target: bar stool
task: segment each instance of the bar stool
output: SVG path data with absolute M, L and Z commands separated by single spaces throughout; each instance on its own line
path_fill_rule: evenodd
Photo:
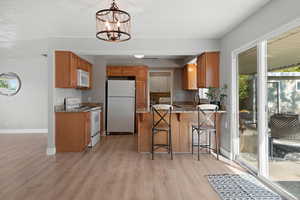
M 152 147 L 151 151 L 152 155 L 152 160 L 154 160 L 154 153 L 157 149 L 162 148 L 164 148 L 168 150 L 168 152 L 171 156 L 171 160 L 173 160 L 172 140 L 171 127 L 171 119 L 172 109 L 173 109 L 172 105 L 162 104 L 151 105 L 152 111 L 152 122 L 153 120 L 152 129 Z M 167 144 L 155 144 L 154 141 L 155 135 L 160 132 L 163 132 L 167 134 Z
M 200 104 L 202 105 L 197 105 L 198 123 L 197 125 L 192 125 L 192 156 L 194 153 L 194 146 L 198 147 L 198 160 L 200 160 L 200 148 L 204 148 L 208 149 L 210 154 L 210 150 L 214 150 L 215 150 L 217 155 L 217 159 L 219 160 L 218 144 L 218 140 L 216 130 L 216 118 L 217 114 L 218 106 L 213 104 Z M 203 133 L 204 135 L 204 133 L 208 134 L 208 144 L 200 144 L 200 138 Z M 211 136 L 213 132 L 215 136 L 215 149 L 211 148 Z M 198 136 L 198 141 L 197 145 L 194 144 L 194 133 L 196 132 Z

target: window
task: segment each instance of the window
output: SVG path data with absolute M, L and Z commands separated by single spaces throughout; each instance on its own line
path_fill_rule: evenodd
M 18 75 L 14 73 L 10 72 L 8 73 L 4 73 L 0 74 L 0 94 L 3 95 L 8 96 L 12 96 L 18 93 L 21 87 L 21 81 Z

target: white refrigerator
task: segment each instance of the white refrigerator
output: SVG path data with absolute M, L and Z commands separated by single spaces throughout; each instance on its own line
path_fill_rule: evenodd
M 130 133 L 134 133 L 135 108 L 135 80 L 108 80 L 107 93 L 108 96 L 107 101 L 107 132 L 111 133 L 115 132 Z

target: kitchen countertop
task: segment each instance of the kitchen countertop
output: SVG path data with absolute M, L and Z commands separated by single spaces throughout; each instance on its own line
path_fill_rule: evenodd
M 55 112 L 89 112 L 95 110 L 102 110 L 103 104 L 101 103 L 82 103 L 82 106 L 78 108 L 74 109 L 65 110 L 64 106 L 62 105 L 55 106 Z
M 197 108 L 193 105 L 173 105 L 173 108 L 172 113 L 193 113 L 197 112 Z M 137 108 L 136 113 L 149 113 L 150 111 L 150 109 L 138 109 Z M 217 113 L 226 113 L 226 110 L 218 110 Z

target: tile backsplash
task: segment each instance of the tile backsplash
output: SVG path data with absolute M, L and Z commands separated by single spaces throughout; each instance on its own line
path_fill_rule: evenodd
M 82 91 L 76 89 L 62 88 L 56 88 L 55 91 L 55 105 L 63 105 L 64 103 L 64 98 L 69 97 L 78 97 L 82 99 Z

